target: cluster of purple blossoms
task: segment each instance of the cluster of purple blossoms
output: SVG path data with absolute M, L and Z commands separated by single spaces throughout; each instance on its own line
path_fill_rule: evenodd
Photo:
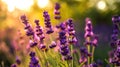
M 72 19 L 68 19 L 66 22 L 67 30 L 69 37 L 68 36 L 68 41 L 70 44 L 74 44 L 78 41 L 77 40 L 75 36 L 75 33 L 73 21 Z
M 39 25 L 39 20 L 36 20 L 34 21 L 36 25 L 35 29 L 36 37 L 37 35 L 39 45 L 38 45 L 41 50 L 45 50 L 46 52 L 47 49 L 45 45 L 44 44 L 45 35 L 44 35 L 42 27 Z
M 60 12 L 60 5 L 61 4 L 57 3 L 55 5 L 54 15 L 55 14 L 54 18 L 57 20 L 61 19 Z
M 86 18 L 86 25 L 85 25 L 85 35 L 84 35 L 84 38 L 85 38 L 85 43 L 84 43 L 86 47 L 82 47 L 80 48 L 80 54 L 81 56 L 79 62 L 82 63 L 84 62 L 84 63 L 88 63 L 87 65 L 95 65 L 95 64 L 90 64 L 90 57 L 92 57 L 94 52 L 93 50 L 91 51 L 91 49 L 95 49 L 95 47 L 97 46 L 97 42 L 98 42 L 98 36 L 94 34 L 92 29 L 92 24 L 90 18 Z M 93 58 L 91 58 L 91 63 L 93 62 Z M 89 62 L 89 63 L 88 62 Z
M 109 61 L 109 62 L 115 65 L 116 66 L 120 66 L 120 39 L 118 38 L 119 28 L 120 16 L 114 16 L 113 15 L 112 20 L 114 26 L 113 29 L 113 33 L 111 37 L 111 44 L 110 44 L 113 49 L 113 50 L 109 52 L 109 58 L 110 56 Z
M 50 17 L 47 11 L 44 11 L 43 13 L 44 21 L 46 29 L 46 34 L 50 34 L 54 32 L 52 28 L 51 22 L 50 21 Z
M 97 46 L 98 36 L 93 33 L 92 28 L 92 24 L 90 18 L 86 18 L 86 22 L 85 31 L 85 36 L 84 34 L 85 40 L 86 40 L 85 45 L 90 45 Z
M 32 52 L 29 54 L 31 58 L 30 57 L 30 62 L 29 67 L 40 67 L 38 59 L 35 57 L 35 52 Z
M 34 30 L 33 30 L 31 25 L 29 23 L 25 15 L 24 15 L 20 17 L 22 18 L 21 19 L 25 26 L 26 35 L 30 37 L 30 42 L 29 40 L 30 46 L 31 47 L 33 47 L 37 45 L 37 43 L 34 39 L 35 35 L 34 37 Z
M 112 48 L 116 48 L 117 47 L 116 42 L 118 40 L 118 36 L 119 30 L 118 22 L 120 22 L 119 16 L 114 16 L 113 18 L 112 16 L 113 26 L 113 33 L 111 37 L 111 44 L 110 44 Z
M 85 44 L 86 46 L 89 45 L 96 47 L 97 45 L 98 40 L 98 36 L 97 35 L 93 33 L 92 28 L 92 24 L 90 18 L 86 18 L 86 22 L 85 31 L 85 36 L 84 34 L 85 40 Z
M 24 15 L 20 17 L 22 18 L 21 19 L 25 26 L 26 35 L 29 36 L 34 36 L 34 33 L 32 28 L 27 19 L 25 15 Z
M 63 56 L 65 61 L 66 60 L 71 60 L 72 58 L 72 56 L 70 56 L 70 52 L 67 41 L 67 38 L 66 33 L 67 35 L 66 28 L 66 24 L 64 23 L 62 23 L 58 26 L 60 26 L 59 36 L 60 44 L 60 52 Z

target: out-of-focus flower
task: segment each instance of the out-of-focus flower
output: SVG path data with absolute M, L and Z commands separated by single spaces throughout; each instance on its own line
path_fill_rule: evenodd
M 16 64 L 12 64 L 11 67 L 17 67 L 17 65 Z
M 60 12 L 60 4 L 58 3 L 55 4 L 54 14 L 55 14 L 54 18 L 57 20 L 61 19 Z

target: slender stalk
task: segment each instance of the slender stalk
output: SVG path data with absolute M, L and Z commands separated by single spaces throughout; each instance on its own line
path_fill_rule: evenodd
M 65 67 L 69 67 L 69 61 L 67 60 L 65 61 L 67 65 L 65 65 Z
M 94 55 L 95 47 L 94 45 L 92 49 L 92 53 L 91 62 L 95 61 L 94 60 Z
M 71 43 L 71 54 L 73 58 L 73 53 L 72 54 L 73 46 Z M 75 59 L 72 59 L 72 64 L 71 62 L 72 66 L 73 67 L 75 66 L 73 66 L 74 60 Z
M 113 64 L 112 66 L 106 58 L 105 61 L 108 62 L 106 63 L 110 65 L 110 67 L 113 67 Z
M 90 53 L 90 44 L 87 45 L 88 53 Z M 88 55 L 88 66 L 90 63 L 90 57 Z M 90 41 L 90 37 L 87 37 L 87 41 L 89 42 Z
M 49 67 L 48 64 L 46 52 L 44 50 L 45 59 L 47 63 L 47 67 Z
M 82 67 L 85 62 L 83 62 L 78 66 L 81 67 Z
M 90 45 L 87 45 L 88 53 L 90 52 Z M 90 63 L 90 57 L 88 55 L 88 66 Z

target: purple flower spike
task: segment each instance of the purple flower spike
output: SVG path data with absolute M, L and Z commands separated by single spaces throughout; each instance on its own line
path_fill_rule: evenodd
M 50 18 L 50 17 L 47 11 L 44 11 L 43 14 L 45 26 L 47 28 L 46 31 L 47 29 L 46 34 L 50 34 L 54 32 L 51 25 Z
M 61 19 L 60 12 L 60 5 L 61 4 L 57 3 L 55 5 L 54 15 L 55 14 L 54 18 L 57 20 L 60 20 Z
M 85 37 L 84 35 L 85 38 L 90 37 L 94 36 L 93 35 L 92 26 L 91 20 L 88 18 L 86 18 L 86 22 L 85 31 Z
M 30 42 L 30 47 L 33 47 L 37 45 L 37 42 L 32 40 L 30 40 L 29 44 Z

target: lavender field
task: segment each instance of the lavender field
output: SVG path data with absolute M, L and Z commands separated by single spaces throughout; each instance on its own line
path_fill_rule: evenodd
M 12 1 L 6 0 L 0 0 L 0 67 L 120 67 L 120 41 L 119 37 L 120 29 L 120 9 L 118 9 L 120 6 L 120 1 L 118 0 L 109 0 L 111 1 L 105 0 L 99 0 L 101 1 L 91 0 L 87 1 L 87 0 L 45 0 L 10 0 Z

